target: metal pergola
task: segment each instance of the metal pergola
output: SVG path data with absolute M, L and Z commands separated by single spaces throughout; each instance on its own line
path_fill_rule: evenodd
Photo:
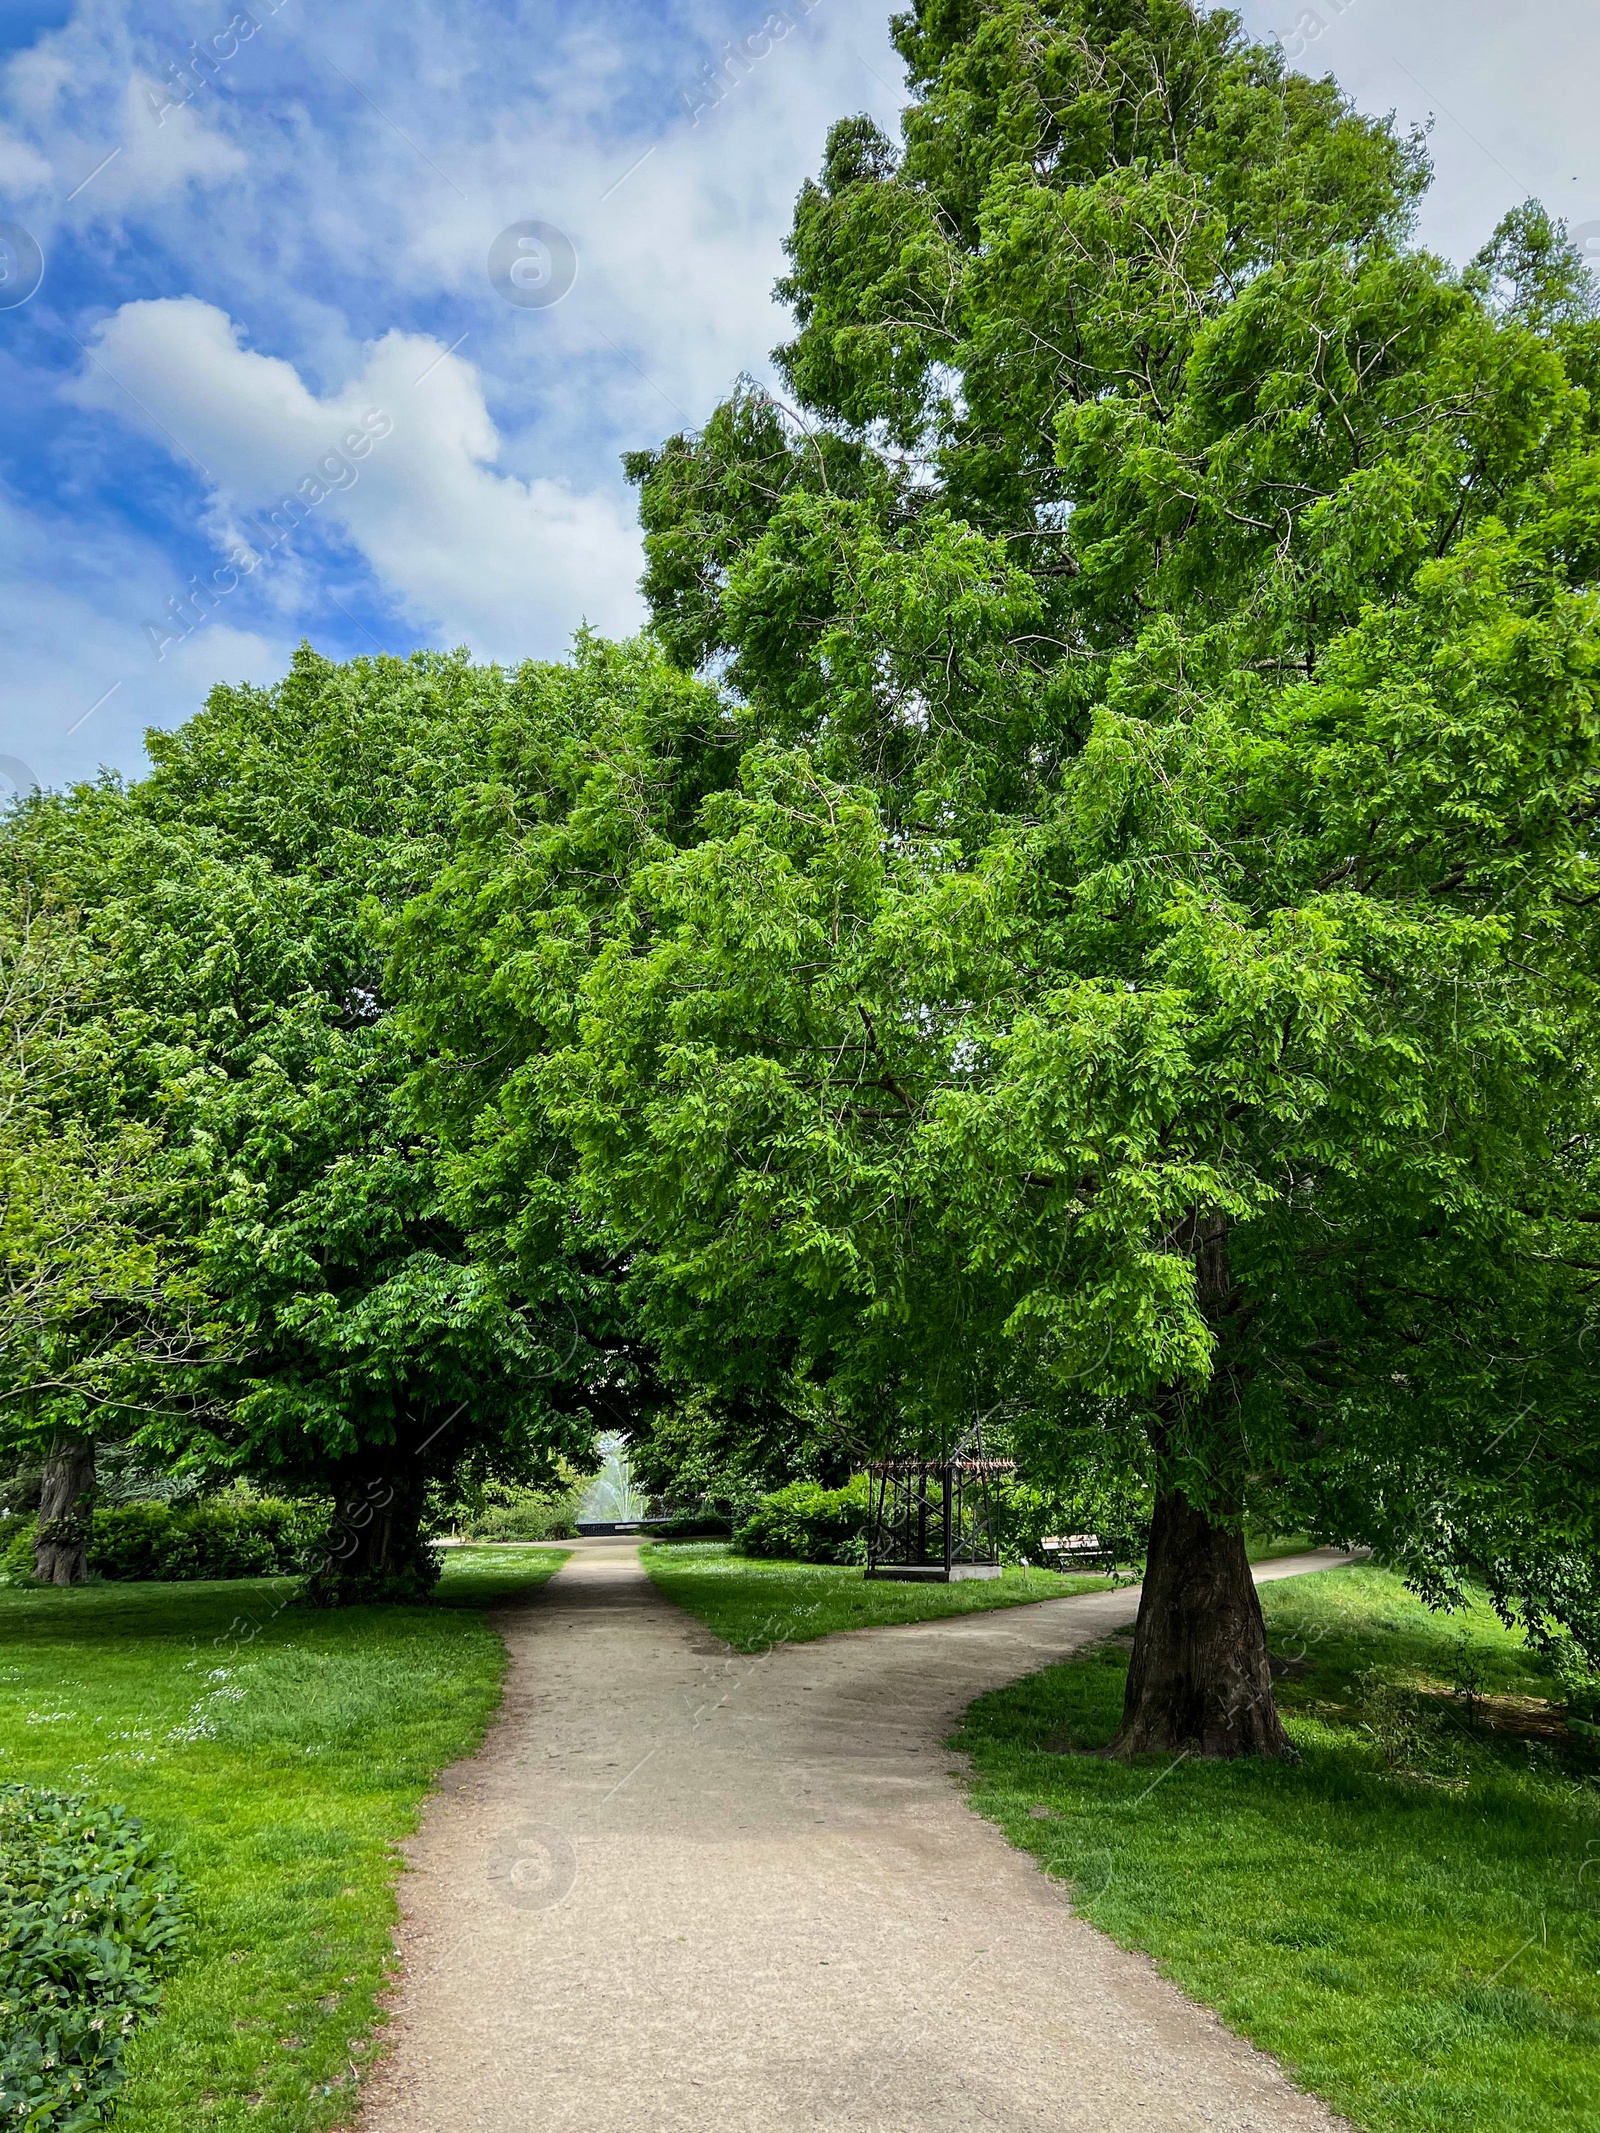
M 868 1465 L 871 1499 L 866 1578 L 940 1583 L 1001 1575 L 994 1501 L 993 1477 L 1012 1470 L 1015 1462 L 986 1455 L 980 1423 L 976 1423 L 947 1456 L 939 1459 L 885 1459 Z

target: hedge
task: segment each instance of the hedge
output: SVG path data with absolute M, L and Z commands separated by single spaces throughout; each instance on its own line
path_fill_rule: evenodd
M 473 1515 L 460 1517 L 456 1529 L 463 1539 L 486 1542 L 533 1541 L 570 1538 L 576 1531 L 570 1498 L 564 1497 L 553 1501 L 537 1500 L 488 1507 Z
M 314 1566 L 331 1521 L 328 1506 L 262 1499 L 242 1502 L 215 1501 L 173 1507 L 156 1501 L 97 1508 L 92 1513 L 87 1557 L 91 1574 L 115 1581 L 179 1581 L 246 1577 L 301 1572 Z M 14 1577 L 32 1574 L 33 1521 L 23 1521 L 0 1555 L 0 1568 Z
M 995 1513 L 1003 1558 L 1052 1568 L 1053 1555 L 1042 1547 L 1044 1539 L 1056 1535 L 1095 1534 L 1121 1563 L 1142 1562 L 1149 1545 L 1149 1509 L 1137 1487 L 1119 1488 L 1087 1486 L 1070 1494 L 1037 1486 L 1011 1477 L 1002 1477 L 995 1491 Z
M 856 1476 L 841 1489 L 827 1490 L 812 1482 L 796 1482 L 764 1497 L 733 1535 L 734 1552 L 755 1557 L 774 1557 L 825 1563 L 856 1564 L 866 1561 L 866 1537 L 870 1513 L 869 1486 L 866 1475 Z
M 127 1809 L 19 1784 L 0 1785 L 0 2123 L 24 2133 L 79 2133 L 100 2123 L 122 2080 L 124 2043 L 159 2004 L 159 1975 L 170 1965 L 184 1929 L 180 1884 L 170 1859 L 157 1853 Z
M 866 1475 L 857 1475 L 842 1489 L 826 1490 L 811 1482 L 797 1482 L 764 1497 L 733 1534 L 736 1553 L 828 1563 L 864 1564 L 870 1513 L 870 1488 Z M 1002 1477 L 994 1491 L 996 1539 L 1003 1560 L 1050 1562 L 1042 1547 L 1043 1538 L 1055 1533 L 1100 1530 L 1122 1560 L 1136 1560 L 1147 1547 L 1147 1534 L 1136 1531 L 1139 1507 L 1136 1501 L 1071 1499 Z

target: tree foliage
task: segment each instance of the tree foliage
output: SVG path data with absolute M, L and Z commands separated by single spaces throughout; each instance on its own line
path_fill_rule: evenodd
M 1241 1531 L 1248 1517 L 1381 1547 L 1438 1600 L 1474 1575 L 1539 1631 L 1564 1623 L 1600 1650 L 1600 1457 L 1592 1369 L 1600 642 L 1600 322 L 1584 263 L 1535 203 L 1515 209 L 1465 271 L 1410 242 L 1424 149 L 1182 0 L 922 0 L 894 29 L 913 92 L 897 144 L 861 117 L 839 123 L 793 218 L 782 400 L 744 380 L 701 429 L 629 457 L 645 530 L 652 638 L 506 674 L 432 656 L 333 667 L 305 652 L 276 691 L 219 690 L 141 782 L 43 805 L 7 846 L 73 889 L 12 905 L 13 960 L 66 1000 L 102 969 L 115 1016 L 45 1016 L 40 1057 L 80 1023 L 116 1056 L 115 1103 L 73 1114 L 156 1180 L 96 1296 L 114 1320 L 183 1273 L 218 1329 L 151 1433 L 192 1455 L 357 1492 L 434 1478 L 551 1475 L 603 1422 L 728 1493 L 788 1470 L 838 1480 L 874 1448 L 948 1445 L 978 1412 L 1052 1491 L 1155 1500 L 1154 1545 L 1121 1745 L 1282 1751 Z M 27 1190 L 64 1208 L 95 1164 L 69 1138 L 63 1180 L 33 1155 Z M 84 1293 L 56 1280 L 78 1355 Z
M 1580 259 L 1537 207 L 1518 209 L 1465 273 L 1409 246 L 1423 151 L 1244 39 L 1235 18 L 1158 0 L 927 0 L 895 28 L 915 91 L 898 146 L 859 118 L 837 125 L 790 236 L 788 405 L 743 385 L 702 430 L 635 457 L 657 634 L 674 660 L 716 672 L 740 763 L 703 795 L 693 828 L 640 838 L 633 871 L 563 936 L 564 1009 L 519 1007 L 540 1037 L 521 1086 L 578 1147 L 589 1206 L 631 1244 L 630 1290 L 675 1367 L 835 1416 L 866 1440 L 946 1441 L 975 1409 L 1000 1413 L 1019 1445 L 1148 1473 L 1194 1575 L 1168 1579 L 1175 1623 L 1207 1592 L 1260 1647 L 1238 1529 L 1248 1511 L 1391 1549 L 1439 1597 L 1470 1570 L 1526 1615 L 1596 1623 L 1593 1569 L 1600 1474 L 1585 1346 L 1591 1302 L 1598 480 L 1592 294 Z M 1223 1752 L 1278 1745 L 1260 1650 L 1237 1679 L 1167 1683 L 1165 1716 L 1130 1709 L 1125 1746 L 1196 1737 Z M 492 990 L 549 954 L 517 873 L 546 833 L 502 823 L 485 846 Z M 609 790 L 618 833 L 640 806 Z
M 588 1459 L 597 1417 L 631 1405 L 647 1368 L 616 1301 L 614 1276 L 555 1179 L 539 1218 L 524 1217 L 513 1250 L 476 1252 L 445 1154 L 416 1086 L 419 1058 L 385 988 L 385 934 L 396 912 L 434 877 L 503 731 L 523 733 L 519 692 L 538 683 L 435 656 L 334 665 L 304 650 L 276 689 L 221 688 L 177 734 L 150 736 L 154 772 L 134 785 L 87 787 L 45 806 L 27 833 L 75 888 L 99 994 L 85 1027 L 117 1057 L 118 1120 L 156 1166 L 153 1254 L 178 1266 L 208 1315 L 208 1339 L 162 1377 L 123 1368 L 115 1393 L 147 1446 L 216 1474 L 240 1472 L 336 1497 L 349 1562 L 331 1564 L 327 1593 L 421 1588 L 429 1574 L 417 1527 L 429 1481 L 496 1475 L 543 1482 Z M 84 1070 L 63 1085 L 75 1120 L 93 1112 L 96 1076 Z
M 0 1299 L 0 1429 L 9 1441 L 40 1437 L 101 1409 L 128 1382 L 189 1360 L 206 1345 L 195 1296 L 161 1241 L 160 1124 L 136 1115 L 127 1101 L 125 1048 L 107 1000 L 108 966 L 70 881 L 53 862 L 38 805 L 21 809 L 0 836 L 0 1264 L 5 1279 Z

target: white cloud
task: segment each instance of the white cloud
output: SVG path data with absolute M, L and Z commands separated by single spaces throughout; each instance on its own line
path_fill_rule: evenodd
M 1421 211 L 1419 229 L 1424 242 L 1460 261 L 1480 248 L 1506 209 L 1533 194 L 1575 225 L 1600 220 L 1600 171 L 1592 87 L 1600 61 L 1600 10 L 1558 0 L 1382 0 L 1244 0 L 1242 12 L 1253 35 L 1280 38 L 1299 71 L 1333 75 L 1364 111 L 1394 112 L 1403 126 L 1433 122 L 1429 146 L 1438 177 Z
M 250 161 L 238 146 L 208 126 L 204 117 L 192 106 L 171 103 L 167 92 L 145 75 L 135 72 L 128 81 L 122 97 L 124 152 L 97 183 L 101 201 L 107 208 L 159 201 L 191 183 L 207 185 L 245 173 Z
M 35 233 L 42 241 L 61 224 L 78 227 L 161 206 L 192 185 L 204 189 L 244 175 L 250 160 L 237 144 L 215 128 L 199 102 L 176 103 L 137 62 L 133 28 L 114 0 L 85 0 L 69 23 L 9 59 L 0 71 L 0 95 L 11 111 L 12 125 L 0 132 L 0 182 L 36 195 L 55 178 L 63 196 L 37 202 L 43 217 Z
M 128 303 L 102 325 L 91 363 L 73 386 L 74 397 L 134 425 L 200 472 L 208 487 L 210 528 L 222 546 L 241 538 L 264 551 L 258 516 L 292 497 L 307 526 L 341 532 L 363 555 L 389 595 L 416 625 L 502 660 L 561 648 L 581 618 L 613 634 L 635 627 L 644 614 L 636 589 L 640 545 L 623 497 L 576 492 L 562 482 L 499 472 L 500 442 L 473 366 L 430 337 L 391 331 L 366 349 L 360 368 L 333 394 L 315 396 L 292 363 L 245 348 L 235 324 L 215 306 L 187 297 Z
M 6 658 L 0 669 L 0 755 L 25 763 L 35 781 L 48 786 L 91 775 L 102 763 L 133 773 L 143 766 L 142 732 L 149 725 L 172 726 L 195 712 L 216 680 L 267 682 L 283 674 L 293 650 L 293 637 L 274 640 L 221 616 L 157 662 L 141 627 L 144 616 L 159 612 L 172 587 L 172 568 L 155 545 L 119 531 L 112 535 L 30 510 L 13 499 L 0 497 L 0 578 L 6 589 Z M 0 797 L 16 781 L 0 763 Z
M 436 182 L 394 134 L 372 145 L 387 177 L 364 188 L 360 218 L 346 193 L 326 213 L 348 219 L 352 258 L 380 256 L 394 285 L 472 306 L 461 315 L 497 407 L 533 371 L 540 383 L 539 428 L 591 444 L 600 421 L 621 441 L 638 445 L 706 417 L 740 370 L 765 371 L 769 348 L 793 329 L 772 291 L 797 189 L 817 167 L 828 126 L 841 114 L 869 108 L 892 133 L 900 105 L 900 61 L 886 49 L 886 8 L 819 6 L 770 49 L 691 125 L 679 95 L 718 54 L 718 32 L 675 37 L 648 101 L 625 103 L 634 123 L 624 132 L 605 122 L 621 63 L 615 44 L 577 42 L 559 55 L 559 96 L 531 112 L 520 99 L 456 108 L 388 106 L 451 183 Z M 579 252 L 579 279 L 569 299 L 550 312 L 517 312 L 489 295 L 484 263 L 491 240 L 503 226 L 526 217 L 548 218 L 570 234 Z M 753 31 L 769 10 L 752 4 L 738 27 Z
M 41 189 L 49 183 L 52 173 L 49 162 L 8 127 L 0 125 L 0 189 L 12 194 L 31 193 Z
M 564 476 L 588 490 L 598 455 L 613 486 L 617 452 L 704 417 L 742 367 L 759 370 L 788 323 L 770 295 L 793 199 L 834 116 L 869 105 L 892 127 L 900 65 L 886 50 L 887 0 L 830 0 L 790 11 L 797 24 L 692 127 L 680 101 L 732 29 L 753 32 L 769 11 L 763 0 L 714 0 L 649 16 L 624 0 L 579 9 L 573 0 L 511 0 L 507 9 L 392 0 L 375 35 L 372 16 L 341 0 L 318 11 L 314 34 L 292 8 L 271 14 L 218 81 L 157 125 L 138 87 L 184 55 L 174 29 L 133 0 L 81 0 L 72 21 L 11 62 L 4 81 L 19 137 L 55 166 L 64 193 L 118 151 L 60 216 L 79 229 L 107 218 L 141 226 L 157 247 L 153 285 L 115 295 L 198 293 L 293 359 L 307 380 L 344 377 L 350 352 L 394 322 L 432 327 L 446 304 L 464 327 L 517 472 Z M 492 295 L 484 268 L 491 240 L 510 222 L 531 217 L 557 222 L 579 246 L 579 286 L 556 312 L 517 312 Z M 539 53 L 533 70 L 507 69 L 512 48 Z M 49 249 L 49 213 L 34 230 Z

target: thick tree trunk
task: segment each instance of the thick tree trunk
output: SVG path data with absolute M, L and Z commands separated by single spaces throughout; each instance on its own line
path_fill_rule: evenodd
M 1188 1749 L 1210 1757 L 1285 1756 L 1292 1753 L 1274 1702 L 1263 1619 L 1240 1530 L 1211 1521 L 1175 1489 L 1158 1497 L 1120 1729 L 1112 1751 L 1117 1755 Z
M 437 1562 L 420 1533 L 426 1482 L 396 1465 L 389 1473 L 350 1469 L 335 1479 L 335 1514 L 328 1547 L 307 1588 L 307 1597 L 321 1605 L 338 1605 L 370 1600 L 424 1599 L 437 1579 Z
M 95 1444 L 92 1438 L 73 1431 L 61 1431 L 54 1438 L 46 1459 L 34 1548 L 34 1576 L 45 1582 L 66 1587 L 88 1581 L 87 1548 L 90 1530 L 89 1498 L 95 1479 Z

